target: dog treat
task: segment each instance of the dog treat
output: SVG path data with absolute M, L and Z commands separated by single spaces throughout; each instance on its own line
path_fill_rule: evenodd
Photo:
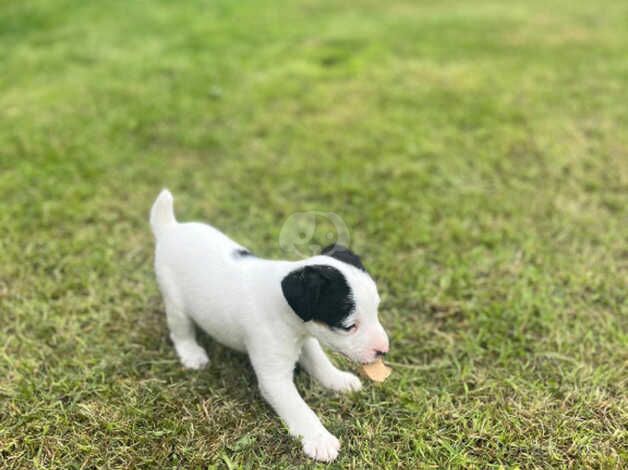
M 370 379 L 375 382 L 383 382 L 391 374 L 392 370 L 391 368 L 384 364 L 383 360 L 380 359 L 375 362 L 369 364 L 365 364 L 361 366 L 361 371 L 364 375 Z

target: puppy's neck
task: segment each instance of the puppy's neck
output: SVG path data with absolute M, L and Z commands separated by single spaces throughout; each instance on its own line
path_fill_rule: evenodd
M 284 296 L 281 287 L 282 280 L 291 272 L 307 264 L 307 260 L 292 261 L 259 259 L 260 258 L 243 260 L 247 264 L 246 269 L 250 287 L 254 297 L 252 301 L 266 309 L 266 314 L 270 316 L 272 320 L 282 323 L 295 337 L 304 339 L 309 336 L 302 319 L 292 310 Z

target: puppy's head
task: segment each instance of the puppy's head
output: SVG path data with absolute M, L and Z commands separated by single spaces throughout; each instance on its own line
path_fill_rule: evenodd
M 357 362 L 364 363 L 372 362 L 388 351 L 389 345 L 388 337 L 378 319 L 378 307 L 380 300 L 375 283 L 363 266 L 359 257 L 345 247 L 334 245 L 324 249 L 321 256 L 317 256 L 308 260 L 308 264 L 289 273 L 282 281 L 282 291 L 292 310 L 304 321 L 307 331 L 325 345 Z

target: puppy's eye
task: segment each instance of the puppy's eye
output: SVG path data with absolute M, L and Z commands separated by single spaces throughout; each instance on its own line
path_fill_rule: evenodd
M 338 328 L 341 329 L 343 331 L 348 332 L 352 332 L 356 330 L 357 328 L 357 324 L 354 324 L 347 326 L 342 325 Z

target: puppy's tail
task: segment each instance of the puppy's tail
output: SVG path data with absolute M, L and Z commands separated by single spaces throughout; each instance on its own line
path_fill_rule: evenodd
M 173 208 L 173 197 L 169 190 L 163 189 L 158 196 L 153 205 L 150 214 L 150 224 L 155 238 L 158 238 L 166 227 L 176 224 Z

